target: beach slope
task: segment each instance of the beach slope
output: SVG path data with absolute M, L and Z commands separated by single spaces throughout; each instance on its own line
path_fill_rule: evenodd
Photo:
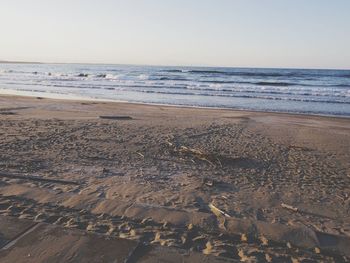
M 231 260 L 276 262 L 309 259 L 341 262 L 349 260 L 350 234 L 350 119 L 318 116 L 177 107 L 123 103 L 59 100 L 9 96 L 0 96 L 0 215 L 13 218 L 80 230 L 140 242 L 144 245 L 170 247 L 175 250 L 192 251 Z M 141 248 L 136 258 L 141 261 L 144 252 Z

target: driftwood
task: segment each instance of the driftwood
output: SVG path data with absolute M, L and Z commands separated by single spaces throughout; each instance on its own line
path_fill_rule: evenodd
M 232 217 L 225 212 L 221 210 L 215 206 L 211 203 L 209 205 L 210 210 L 217 216 L 223 215 L 223 216 L 231 218 L 229 217 Z
M 10 107 L 6 108 L 0 108 L 0 112 L 4 112 L 4 111 L 6 112 L 16 110 L 22 110 L 31 108 L 33 107 Z
M 281 206 L 286 209 L 296 212 L 297 212 L 300 210 L 296 207 L 294 207 L 290 205 L 282 203 Z
M 18 114 L 14 112 L 0 111 L 0 115 L 15 115 Z
M 143 158 L 145 158 L 145 157 L 142 153 L 138 152 L 135 152 L 136 154 Z
M 311 215 L 313 216 L 326 218 L 335 220 L 335 217 L 330 216 L 323 214 L 316 213 L 304 210 L 287 204 L 283 203 L 281 203 L 281 207 L 291 211 L 292 212 L 294 212 L 302 214 Z
M 184 156 L 190 156 L 194 157 L 198 160 L 204 161 L 208 163 L 213 166 L 217 166 L 218 165 L 222 167 L 222 165 L 219 159 L 212 156 L 198 149 L 191 148 L 186 146 L 176 146 L 172 141 L 171 143 L 169 138 L 168 140 L 166 140 L 167 145 L 172 148 L 173 152 Z M 192 159 L 190 160 L 194 163 L 196 163 L 194 159 Z
M 99 116 L 100 119 L 104 119 L 115 120 L 132 120 L 132 117 L 128 116 Z

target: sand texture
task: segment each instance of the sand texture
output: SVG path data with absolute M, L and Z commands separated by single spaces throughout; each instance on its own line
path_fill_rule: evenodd
M 131 240 L 147 246 L 155 246 L 162 253 L 162 248 L 169 247 L 167 257 L 182 260 L 178 251 L 198 253 L 195 257 L 214 256 L 220 262 L 349 262 L 350 255 L 350 119 L 327 117 L 210 109 L 184 108 L 121 103 L 57 100 L 8 96 L 0 96 L 0 215 L 79 231 Z M 140 248 L 134 262 L 152 262 L 152 255 L 146 258 Z

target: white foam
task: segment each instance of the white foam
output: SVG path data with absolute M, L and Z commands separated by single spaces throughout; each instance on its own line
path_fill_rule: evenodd
M 120 77 L 120 75 L 108 74 L 107 73 L 105 78 L 111 80 L 118 80 Z
M 138 76 L 138 79 L 143 80 L 148 80 L 149 78 L 149 76 L 145 74 L 142 74 Z

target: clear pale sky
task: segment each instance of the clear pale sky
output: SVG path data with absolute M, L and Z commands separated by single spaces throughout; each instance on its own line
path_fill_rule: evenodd
M 132 64 L 187 65 L 257 67 L 343 68 L 350 69 L 350 0 L 0 0 L 0 60 L 11 60 L 53 62 L 80 62 Z

